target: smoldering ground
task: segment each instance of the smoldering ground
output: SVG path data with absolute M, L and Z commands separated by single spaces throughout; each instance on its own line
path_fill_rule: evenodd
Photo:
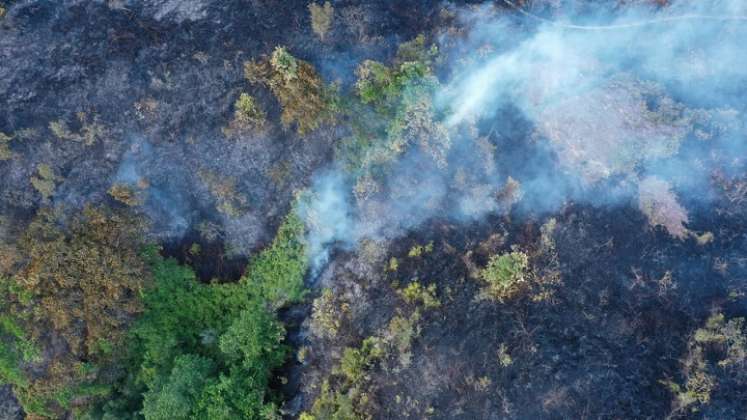
M 570 201 L 599 206 L 639 206 L 652 224 L 664 226 L 672 236 L 684 239 L 689 235 L 687 211 L 679 202 L 708 206 L 714 191 L 710 178 L 716 170 L 735 175 L 744 171 L 745 141 L 744 108 L 747 85 L 747 48 L 742 41 L 747 33 L 747 6 L 738 1 L 678 2 L 664 7 L 586 8 L 584 14 L 565 14 L 561 8 L 548 17 L 507 15 L 506 10 L 491 4 L 455 11 L 457 31 L 445 31 L 438 41 L 442 56 L 447 58 L 438 74 L 448 74 L 432 100 L 435 123 L 448 131 L 447 165 L 438 165 L 427 151 L 411 142 L 385 175 L 375 178 L 375 194 L 363 197 L 350 190 L 359 179 L 333 169 L 318 177 L 313 189 L 319 203 L 309 207 L 330 210 L 315 212 L 309 235 L 313 255 L 328 253 L 324 244 L 356 244 L 361 238 L 392 239 L 433 217 L 464 221 L 509 211 L 513 204 L 515 216 L 540 215 L 557 210 Z
M 35 156 L 3 164 L 3 207 L 18 206 L 22 213 L 44 204 L 28 182 L 38 163 L 48 163 L 60 178 L 53 200 L 76 204 L 104 200 L 110 184 L 118 182 L 119 158 L 128 166 L 130 137 L 141 135 L 153 143 L 153 152 L 136 158 L 152 189 L 144 209 L 164 238 L 181 235 L 186 225 L 199 224 L 202 210 L 219 222 L 232 243 L 245 254 L 265 243 L 292 200 L 292 190 L 311 185 L 335 204 L 309 224 L 311 249 L 324 251 L 326 243 L 354 244 L 363 238 L 393 238 L 435 216 L 458 220 L 475 220 L 513 208 L 516 216 L 554 212 L 570 200 L 597 205 L 637 205 L 640 180 L 655 177 L 668 185 L 662 190 L 686 209 L 695 202 L 707 205 L 713 194 L 710 176 L 716 168 L 730 176 L 743 172 L 745 63 L 744 26 L 745 5 L 737 0 L 693 3 L 680 0 L 660 9 L 643 2 L 613 8 L 572 1 L 535 2 L 530 10 L 548 21 L 528 17 L 499 2 L 470 8 L 443 3 L 444 26 L 430 34 L 442 57 L 435 69 L 441 83 L 429 109 L 438 132 L 447 134 L 436 151 L 445 155 L 446 166 L 435 161 L 433 152 L 413 138 L 385 173 L 367 177 L 349 176 L 337 161 L 318 169 L 328 158 L 332 135 L 315 133 L 303 140 L 279 129 L 264 138 L 235 144 L 220 138 L 220 126 L 226 124 L 238 93 L 246 90 L 269 106 L 271 94 L 248 87 L 241 72 L 243 62 L 283 43 L 294 53 L 313 62 L 329 77 L 347 74 L 363 58 L 384 60 L 392 42 L 412 36 L 417 18 L 392 18 L 388 5 L 341 6 L 336 34 L 349 40 L 321 51 L 333 60 L 320 59 L 319 44 L 305 41 L 311 30 L 300 33 L 262 30 L 266 25 L 284 27 L 296 17 L 307 19 L 306 2 L 293 9 L 293 16 L 275 14 L 270 6 L 249 10 L 241 3 L 195 2 L 194 11 L 170 5 L 157 14 L 148 8 L 127 11 L 152 26 L 149 37 L 130 37 L 141 29 L 121 10 L 97 3 L 81 4 L 73 8 L 32 2 L 11 6 L 3 24 L 18 26 L 3 37 L 2 95 L 8 106 L 2 128 L 7 133 L 26 130 L 28 120 L 42 120 L 32 141 L 12 140 L 11 149 Z M 195 168 L 236 179 L 235 189 L 248 198 L 247 218 L 224 217 L 214 210 L 216 202 Z M 93 147 L 55 139 L 47 130 L 50 121 L 65 120 L 77 131 L 75 112 L 91 108 L 90 119 L 111 128 Z M 109 21 L 84 27 L 90 49 L 82 56 L 63 53 L 79 33 L 56 33 L 56 29 L 93 16 Z M 342 17 L 364 9 L 373 17 L 366 27 L 352 27 Z M 191 38 L 171 29 L 164 13 L 174 14 L 183 27 L 202 35 Z M 216 32 L 212 26 L 223 9 L 233 19 Z M 363 39 L 378 46 L 347 51 L 350 43 L 364 44 Z M 45 43 L 28 43 L 26 37 L 43 35 Z M 66 90 L 54 90 L 49 82 L 64 84 Z M 270 119 L 277 120 L 277 109 L 268 108 Z M 128 71 L 134 58 L 138 72 Z M 315 169 L 317 181 L 308 181 Z

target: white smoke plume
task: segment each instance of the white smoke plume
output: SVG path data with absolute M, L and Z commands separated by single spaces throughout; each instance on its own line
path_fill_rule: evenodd
M 596 205 L 638 205 L 639 183 L 653 176 L 672 187 L 665 200 L 678 196 L 690 199 L 709 196 L 707 180 L 714 168 L 742 172 L 747 151 L 744 121 L 747 85 L 747 3 L 735 1 L 677 2 L 665 8 L 630 7 L 613 11 L 600 9 L 583 15 L 563 15 L 561 11 L 549 19 L 488 5 L 458 12 L 458 21 L 467 36 L 444 35 L 441 42 L 449 77 L 434 99 L 450 138 L 446 169 L 434 164 L 428 155 L 411 144 L 385 178 L 378 200 L 355 200 L 345 174 L 323 174 L 313 186 L 317 200 L 309 205 L 311 254 L 316 264 L 323 264 L 331 243 L 352 244 L 364 237 L 392 238 L 432 217 L 468 220 L 503 211 L 520 198 L 519 211 L 552 211 L 570 200 Z M 672 234 L 682 239 L 682 230 Z

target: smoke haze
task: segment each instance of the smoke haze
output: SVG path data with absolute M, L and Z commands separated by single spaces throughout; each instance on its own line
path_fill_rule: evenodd
M 565 15 L 558 11 L 552 21 L 542 22 L 526 17 L 508 17 L 505 10 L 488 5 L 459 11 L 456 19 L 464 35 L 445 34 L 439 41 L 449 79 L 443 81 L 432 105 L 441 118 L 434 122 L 448 131 L 449 143 L 445 168 L 415 145 L 409 144 L 386 176 L 377 178 L 376 194 L 364 197 L 350 193 L 352 182 L 337 170 L 317 177 L 309 240 L 316 263 L 331 243 L 353 244 L 362 238 L 392 239 L 432 217 L 466 221 L 509 211 L 514 203 L 517 211 L 539 213 L 553 211 L 571 200 L 593 205 L 639 205 L 639 184 L 659 186 L 661 206 L 647 198 L 653 208 L 665 209 L 656 215 L 642 207 L 652 225 L 663 225 L 674 237 L 685 238 L 687 216 L 677 202 L 707 201 L 712 192 L 708 180 L 716 169 L 729 172 L 743 168 L 745 152 L 744 95 L 747 85 L 747 27 L 742 16 L 747 16 L 747 5 L 737 1 L 681 2 L 659 10 L 632 6 L 618 11 L 598 10 L 580 15 Z M 676 209 L 673 220 L 666 220 L 666 209 Z M 530 32 L 520 25 L 535 25 Z M 592 25 L 586 29 L 572 26 Z

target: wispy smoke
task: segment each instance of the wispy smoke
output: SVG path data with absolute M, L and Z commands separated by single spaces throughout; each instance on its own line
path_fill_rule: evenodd
M 354 223 L 348 199 L 350 189 L 339 172 L 335 171 L 329 171 L 318 176 L 315 180 L 310 194 L 300 200 L 298 208 L 299 215 L 305 220 L 309 230 L 308 241 L 308 252 L 310 256 L 310 264 L 312 268 L 312 278 L 316 278 L 319 268 L 325 265 L 329 258 L 329 246 L 335 243 L 345 246 L 351 246 L 357 239 L 357 234 L 353 227 Z
M 464 221 L 507 210 L 518 198 L 520 210 L 553 211 L 569 199 L 596 205 L 637 204 L 640 179 L 656 179 L 674 187 L 667 200 L 676 195 L 689 199 L 708 196 L 708 177 L 717 166 L 727 171 L 742 172 L 746 153 L 744 111 L 747 88 L 747 42 L 747 3 L 735 1 L 679 2 L 660 10 L 632 7 L 612 14 L 602 9 L 582 16 L 564 16 L 547 23 L 531 20 L 529 29 L 506 17 L 506 10 L 488 6 L 460 12 L 459 21 L 468 34 L 460 38 L 444 36 L 442 52 L 455 58 L 448 63 L 450 78 L 435 97 L 435 106 L 446 115 L 440 123 L 449 130 L 450 142 L 446 167 L 440 166 L 413 144 L 378 182 L 375 195 L 364 198 L 351 194 L 351 186 L 341 174 L 324 173 L 313 186 L 317 200 L 309 204 L 311 253 L 317 265 L 324 262 L 328 246 L 336 242 L 352 243 L 364 237 L 392 238 L 434 216 Z
M 141 138 L 135 138 L 124 155 L 114 179 L 114 184 L 124 184 L 136 191 L 142 196 L 143 202 L 142 210 L 148 214 L 155 228 L 154 234 L 166 237 L 179 237 L 185 233 L 190 223 L 188 198 L 183 193 L 186 189 L 175 181 L 179 177 L 167 177 L 174 182 L 162 182 L 163 177 L 153 176 L 153 168 L 167 170 L 164 164 L 157 164 L 160 156 L 149 142 Z M 169 167 L 174 173 L 178 170 Z

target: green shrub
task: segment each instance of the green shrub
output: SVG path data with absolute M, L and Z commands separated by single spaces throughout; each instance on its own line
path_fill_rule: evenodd
M 32 360 L 37 354 L 33 345 L 26 339 L 26 335 L 9 315 L 2 315 L 2 324 L 0 324 L 0 384 L 10 384 L 20 388 L 24 388 L 28 386 L 28 380 L 25 373 L 20 367 L 22 362 Z M 30 349 L 23 349 L 27 346 Z
M 342 375 L 350 385 L 359 384 L 364 378 L 366 372 L 376 360 L 380 359 L 384 354 L 380 339 L 375 337 L 370 337 L 362 341 L 361 348 L 346 348 L 335 373 Z
M 50 122 L 49 127 L 54 136 L 61 140 L 66 140 L 81 143 L 87 146 L 93 145 L 96 141 L 105 137 L 107 133 L 106 129 L 98 120 L 95 116 L 91 119 L 85 112 L 78 112 L 76 116 L 82 128 L 77 132 L 73 132 L 64 120 L 58 120 Z
M 420 245 L 415 245 L 410 249 L 408 253 L 408 257 L 414 258 L 419 257 L 425 254 L 431 253 L 433 250 L 433 243 L 432 241 L 425 245 L 426 246 Z
M 509 366 L 513 363 L 513 359 L 509 353 L 507 347 L 505 343 L 501 343 L 498 348 L 497 355 L 498 353 L 498 361 L 500 365 L 505 368 Z
M 285 336 L 285 330 L 281 323 L 276 319 L 275 314 L 268 311 L 261 305 L 256 303 L 251 305 L 247 309 L 243 310 L 219 339 L 219 348 L 227 359 L 235 363 L 241 363 L 244 368 L 252 372 L 266 373 L 283 363 L 287 349 L 281 344 Z
M 241 93 L 239 97 L 234 104 L 234 116 L 229 126 L 223 129 L 223 133 L 228 137 L 234 137 L 238 134 L 248 131 L 262 128 L 266 122 L 266 113 L 262 110 L 254 97 L 246 93 Z
M 314 300 L 311 321 L 310 329 L 316 336 L 328 338 L 334 338 L 338 333 L 342 323 L 342 317 L 346 315 L 349 310 L 349 304 L 338 302 L 332 290 L 328 289 L 324 289 L 319 297 Z
M 416 86 L 424 82 L 428 84 L 433 82 L 431 65 L 438 52 L 436 47 L 426 48 L 424 35 L 419 35 L 414 40 L 401 44 L 392 67 L 370 60 L 363 61 L 357 70 L 358 79 L 356 86 L 359 95 L 363 103 L 384 106 L 397 106 L 399 101 L 405 94 L 408 88 Z
M 305 227 L 303 221 L 292 211 L 280 227 L 270 247 L 264 250 L 252 261 L 242 281 L 258 296 L 270 303 L 273 307 L 278 308 L 291 303 L 299 301 L 305 294 L 303 278 L 307 268 L 307 261 L 304 243 L 304 231 Z
M 333 419 L 340 420 L 361 420 L 369 418 L 365 413 L 368 400 L 365 391 L 368 379 L 367 372 L 375 362 L 385 356 L 385 353 L 382 340 L 377 337 L 369 337 L 363 341 L 359 348 L 346 348 L 338 365 L 333 370 L 333 375 L 340 376 L 342 381 L 338 389 L 333 389 L 329 380 L 324 380 L 319 394 L 313 403 L 310 413 L 302 413 L 300 418 L 311 420 Z
M 22 325 L 23 319 L 18 318 L 25 315 L 14 311 L 14 295 L 19 292 L 18 287 L 12 279 L 0 275 L 0 384 L 9 384 L 21 389 L 28 387 L 29 382 L 25 372 L 21 368 L 22 363 L 39 362 L 40 351 L 30 338 L 27 332 Z
M 479 272 L 479 277 L 487 284 L 483 290 L 483 296 L 495 300 L 503 300 L 514 296 L 522 287 L 525 282 L 528 268 L 528 256 L 522 252 L 512 252 L 504 254 L 492 256 L 486 267 Z
M 74 140 L 78 137 L 70 130 L 67 123 L 63 120 L 51 121 L 49 125 L 50 130 L 58 139 L 65 140 Z
M 147 420 L 185 420 L 190 419 L 194 408 L 205 387 L 214 375 L 216 368 L 212 360 L 196 355 L 184 355 L 175 357 L 174 366 L 169 375 L 156 383 L 144 396 L 142 414 Z
M 399 291 L 400 296 L 409 304 L 422 304 L 427 309 L 438 308 L 441 304 L 436 295 L 436 285 L 432 283 L 426 287 L 422 286 L 418 281 L 413 281 L 407 286 Z
M 310 420 L 362 420 L 368 418 L 356 412 L 355 408 L 356 404 L 355 397 L 358 393 L 353 390 L 347 393 L 332 390 L 329 383 L 326 380 L 322 385 L 320 393 L 314 402 L 310 413 L 302 413 L 299 419 Z
M 744 322 L 744 318 L 736 318 L 726 321 L 725 316 L 720 313 L 712 315 L 707 321 L 706 325 L 695 332 L 693 339 L 696 343 L 717 345 L 723 349 L 725 357 L 717 363 L 721 367 L 725 367 L 742 364 L 747 358 L 747 334 L 745 334 Z
M 364 339 L 358 348 L 349 347 L 345 348 L 338 365 L 333 368 L 331 378 L 325 379 L 322 385 L 321 390 L 308 413 L 302 413 L 301 418 L 318 420 L 325 419 L 353 420 L 371 418 L 367 414 L 370 403 L 368 396 L 370 392 L 370 377 L 369 372 L 378 364 L 382 364 L 388 359 L 395 356 L 401 366 L 406 367 L 410 362 L 411 357 L 410 348 L 413 340 L 419 333 L 418 323 L 420 319 L 420 313 L 416 311 L 407 317 L 397 315 L 392 318 L 386 328 L 375 335 Z M 337 385 L 334 389 L 331 384 Z
M 356 88 L 360 104 L 345 104 L 356 117 L 352 137 L 338 146 L 339 157 L 351 170 L 365 175 L 370 168 L 379 165 L 385 165 L 397 158 L 409 146 L 415 144 L 431 155 L 439 165 L 445 166 L 445 156 L 450 144 L 447 131 L 438 121 L 433 105 L 433 99 L 439 88 L 439 83 L 432 70 L 433 61 L 438 52 L 435 47 L 425 48 L 425 37 L 419 36 L 415 40 L 402 44 L 394 61 L 390 66 L 371 60 L 364 61 L 358 66 Z
M 747 355 L 747 335 L 745 331 L 743 318 L 735 318 L 727 321 L 723 314 L 718 313 L 709 317 L 703 327 L 696 330 L 688 343 L 688 353 L 681 363 L 684 384 L 669 380 L 659 381 L 664 385 L 674 394 L 673 409 L 673 414 L 687 411 L 698 411 L 701 405 L 707 404 L 711 401 L 713 392 L 717 390 L 721 381 L 730 381 L 741 374 Z
M 386 329 L 381 335 L 384 344 L 390 353 L 397 356 L 397 361 L 402 368 L 408 367 L 411 363 L 412 356 L 411 349 L 412 342 L 420 333 L 419 320 L 420 322 L 420 312 L 416 311 L 407 317 L 398 315 L 393 317 L 390 321 Z
M 137 355 L 132 362 L 130 377 L 136 378 L 134 382 L 124 383 L 117 393 L 120 400 L 101 408 L 117 418 L 123 412 L 137 411 L 140 405 L 146 419 L 175 418 L 197 418 L 228 419 L 237 418 L 260 419 L 263 413 L 274 410 L 269 387 L 271 372 L 283 363 L 287 355 L 287 348 L 283 344 L 284 330 L 274 314 L 268 310 L 265 303 L 251 294 L 242 284 L 200 284 L 191 269 L 179 265 L 175 260 L 164 260 L 152 254 L 150 258 L 156 286 L 144 293 L 145 311 L 132 331 L 132 354 Z
M 246 93 L 241 93 L 234 106 L 235 108 L 235 120 L 239 121 L 242 125 L 261 126 L 264 124 L 266 115 L 260 108 L 253 97 Z
M 274 71 L 277 72 L 280 77 L 286 80 L 291 80 L 298 77 L 299 61 L 293 56 L 283 47 L 276 47 L 270 59 L 270 63 Z

